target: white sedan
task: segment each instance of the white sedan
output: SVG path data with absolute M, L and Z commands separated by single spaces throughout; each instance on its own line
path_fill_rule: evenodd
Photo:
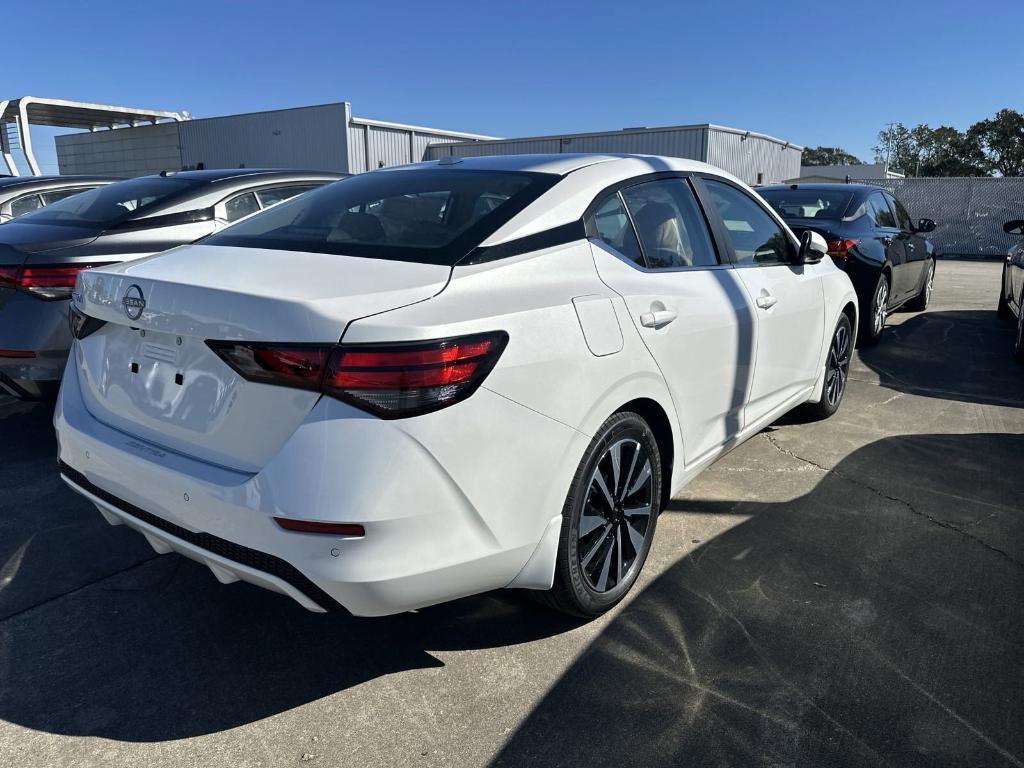
M 743 183 L 712 166 L 671 157 L 568 155 L 452 159 L 376 171 L 332 184 L 245 220 L 205 240 L 148 259 L 81 272 L 70 317 L 76 337 L 55 415 L 62 478 L 96 505 L 109 522 L 137 528 L 158 552 L 175 551 L 206 564 L 223 583 L 241 579 L 286 594 L 315 612 L 340 606 L 357 615 L 386 615 L 506 586 L 539 590 L 550 605 L 579 616 L 596 616 L 619 602 L 638 578 L 665 501 L 716 458 L 798 405 L 819 419 L 834 413 L 843 398 L 858 311 L 853 287 L 825 255 L 825 242 L 810 233 L 799 243 L 782 220 Z

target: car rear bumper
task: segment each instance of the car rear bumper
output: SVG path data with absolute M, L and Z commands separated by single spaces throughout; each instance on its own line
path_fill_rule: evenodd
M 110 523 L 125 523 L 142 533 L 157 552 L 175 551 L 207 565 L 222 582 L 242 580 L 285 594 L 312 611 L 340 606 L 356 615 L 387 615 L 509 585 L 542 588 L 549 585 L 554 566 L 552 548 L 538 546 L 561 510 L 571 477 L 588 441 L 584 435 L 484 389 L 449 410 L 407 420 L 381 421 L 325 397 L 272 460 L 256 474 L 238 472 L 165 450 L 101 423 L 84 408 L 73 357 L 55 411 L 62 475 L 68 484 L 95 504 Z M 284 531 L 273 516 L 362 524 L 364 538 Z M 528 570 L 532 579 L 516 578 Z

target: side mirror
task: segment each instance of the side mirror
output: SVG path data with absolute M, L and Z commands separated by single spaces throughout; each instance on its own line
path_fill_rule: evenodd
M 801 264 L 816 263 L 826 256 L 828 247 L 825 238 L 817 232 L 812 230 L 806 230 L 801 237 L 801 241 L 796 263 Z
M 1020 235 L 1024 234 L 1024 220 L 1013 220 L 1006 222 L 1003 226 L 1003 231 L 1008 234 L 1013 234 Z
M 932 220 L 927 218 L 920 218 L 917 224 L 916 231 L 919 232 L 925 233 L 934 231 L 936 227 L 936 223 Z

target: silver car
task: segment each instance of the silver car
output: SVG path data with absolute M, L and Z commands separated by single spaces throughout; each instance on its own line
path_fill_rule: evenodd
M 0 176 L 0 223 L 22 216 L 71 196 L 115 182 L 120 180 L 114 177 L 92 176 Z
M 343 178 L 342 174 L 278 170 L 230 169 L 168 173 L 125 180 L 70 197 L 0 226 L 0 388 L 20 398 L 42 398 L 56 393 L 72 339 L 67 321 L 67 306 L 78 272 L 84 269 L 143 257 L 205 237 L 223 226 L 313 188 Z

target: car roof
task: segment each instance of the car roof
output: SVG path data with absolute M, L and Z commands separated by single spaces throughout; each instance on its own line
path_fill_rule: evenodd
M 269 169 L 265 168 L 249 169 L 235 168 L 231 169 L 213 169 L 178 171 L 167 171 L 153 175 L 163 177 L 205 182 L 213 182 L 258 176 L 265 177 L 270 180 L 290 178 L 329 178 L 336 179 L 345 177 L 347 174 L 325 171 L 316 171 L 285 169 Z
M 883 190 L 884 188 L 876 185 L 859 183 L 827 182 L 817 182 L 801 183 L 800 182 L 789 184 L 780 184 L 766 185 L 756 188 L 757 192 L 766 191 L 776 191 L 788 189 L 795 189 L 818 190 L 824 191 L 833 190 L 841 190 L 853 192 Z
M 124 180 L 118 177 L 85 175 L 46 175 L 44 176 L 0 176 L 0 189 L 9 189 L 15 187 L 23 187 L 30 188 L 34 186 L 41 187 L 53 187 L 64 183 L 72 185 L 95 182 L 114 182 Z
M 586 167 L 601 164 L 617 163 L 639 159 L 645 159 L 657 164 L 667 171 L 695 171 L 712 170 L 711 166 L 701 162 L 673 157 L 663 157 L 651 155 L 596 153 L 561 153 L 557 154 L 521 154 L 468 157 L 446 157 L 436 160 L 382 169 L 373 172 L 387 172 L 397 170 L 449 168 L 453 169 L 532 172 L 546 173 L 564 176 Z M 720 169 L 713 169 L 720 174 Z

